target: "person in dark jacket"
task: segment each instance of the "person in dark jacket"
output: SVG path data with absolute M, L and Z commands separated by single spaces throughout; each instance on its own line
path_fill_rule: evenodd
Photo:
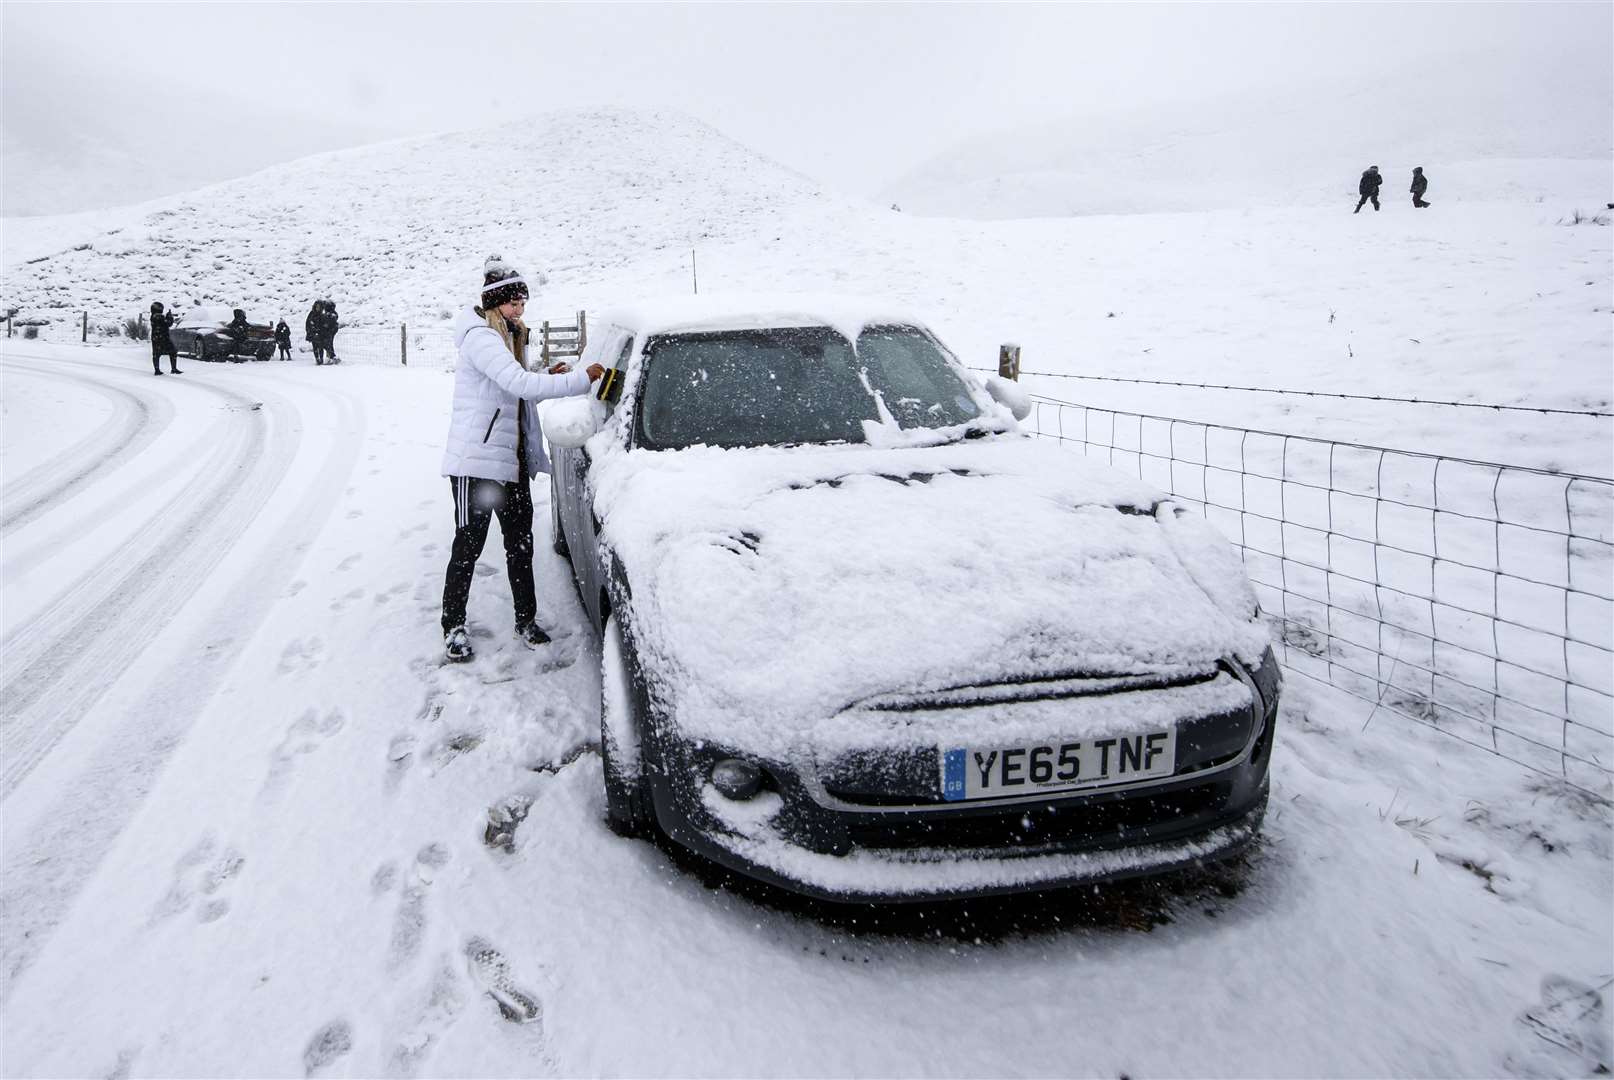
M 305 336 L 313 349 L 317 365 L 323 365 L 324 361 L 325 349 L 323 334 L 324 321 L 323 310 L 324 301 L 316 299 L 305 321 Z
M 249 355 L 250 351 L 248 344 L 249 332 L 249 325 L 244 309 L 234 309 L 232 321 L 226 325 L 225 331 L 232 341 L 231 349 L 232 355 L 241 356 Z
M 291 330 L 282 317 L 277 323 L 274 329 L 275 340 L 280 360 L 291 360 Z
M 1422 198 L 1428 187 L 1428 181 L 1421 167 L 1414 167 L 1410 189 L 1412 196 L 1413 207 L 1424 208 L 1431 205 Z
M 1381 208 L 1378 197 L 1379 190 L 1382 183 L 1382 177 L 1379 172 L 1377 165 L 1370 166 L 1362 175 L 1359 184 L 1360 199 L 1353 213 L 1359 212 L 1364 204 L 1371 200 L 1376 212 Z
M 160 365 L 160 357 L 166 354 L 169 359 L 171 373 L 182 373 L 177 366 L 177 351 L 171 339 L 170 329 L 177 320 L 177 313 L 165 313 L 162 302 L 153 302 L 150 309 L 151 319 L 150 337 L 152 348 L 152 359 L 155 375 L 163 374 Z
M 336 306 L 331 300 L 323 300 L 324 310 L 323 320 L 321 324 L 325 349 L 329 362 L 334 364 L 341 362 L 334 352 L 334 339 L 340 327 Z

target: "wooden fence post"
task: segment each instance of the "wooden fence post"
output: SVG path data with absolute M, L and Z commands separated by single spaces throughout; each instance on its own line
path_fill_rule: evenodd
M 407 367 L 407 328 L 406 323 L 400 323 L 400 345 L 402 364 Z
M 1020 371 L 1020 347 L 1016 344 L 1002 344 L 1000 348 L 998 371 L 999 376 L 1017 382 Z
M 87 311 L 82 313 L 81 332 L 81 343 L 87 343 Z
M 577 336 L 578 357 L 580 361 L 587 342 L 586 321 L 586 311 L 579 311 L 577 315 L 578 337 Z
M 8 339 L 12 336 L 12 316 L 8 314 L 6 318 L 6 335 Z

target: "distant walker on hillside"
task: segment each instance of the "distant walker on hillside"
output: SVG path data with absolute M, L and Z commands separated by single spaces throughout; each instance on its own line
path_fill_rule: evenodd
M 1359 213 L 1365 203 L 1370 200 L 1376 212 L 1381 209 L 1378 196 L 1379 190 L 1382 183 L 1382 177 L 1379 172 L 1378 166 L 1372 165 L 1363 173 L 1359 182 L 1359 190 L 1360 198 L 1353 213 Z
M 1414 167 L 1410 189 L 1412 196 L 1412 203 L 1415 208 L 1424 208 L 1431 205 L 1422 198 L 1428 187 L 1428 181 L 1421 167 Z

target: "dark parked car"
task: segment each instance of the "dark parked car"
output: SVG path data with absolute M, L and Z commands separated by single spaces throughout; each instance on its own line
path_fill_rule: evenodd
M 212 306 L 192 308 L 171 330 L 170 335 L 177 351 L 200 360 L 216 361 L 271 360 L 276 353 L 273 325 L 250 322 L 244 315 L 238 320 L 235 315 L 240 309 Z
M 600 395 L 547 404 L 544 428 L 555 451 L 551 495 L 555 550 L 568 558 L 584 605 L 603 642 L 602 748 L 606 819 L 622 835 L 656 831 L 733 870 L 812 896 L 855 903 L 1003 893 L 1150 874 L 1227 857 L 1253 840 L 1263 819 L 1281 678 L 1239 557 L 1202 516 L 1135 479 L 1017 430 L 1031 403 L 1014 383 L 972 376 L 922 323 L 882 305 L 839 299 L 697 297 L 606 314 L 582 359 L 609 368 Z

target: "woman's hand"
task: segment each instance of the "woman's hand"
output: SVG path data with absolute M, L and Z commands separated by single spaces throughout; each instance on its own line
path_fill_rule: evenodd
M 597 363 L 591 365 L 585 370 L 591 383 L 599 381 L 605 375 L 605 368 L 601 365 Z
M 571 369 L 568 363 L 561 361 L 556 363 L 547 369 L 548 373 L 552 375 L 557 375 L 569 373 Z

